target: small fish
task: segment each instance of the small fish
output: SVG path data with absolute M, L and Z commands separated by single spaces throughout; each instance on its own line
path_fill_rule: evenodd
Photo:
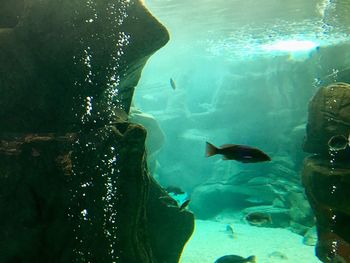
M 170 80 L 170 84 L 173 90 L 176 90 L 176 86 L 175 82 L 171 77 Z
M 249 224 L 258 226 L 265 225 L 273 222 L 270 215 L 265 213 L 257 212 L 252 212 L 245 216 L 245 218 Z
M 179 209 L 181 210 L 179 211 L 184 211 L 189 204 L 190 203 L 190 199 L 189 199 L 185 201 L 181 204 L 181 205 Z
M 255 263 L 256 261 L 256 256 L 253 255 L 246 258 L 240 257 L 242 256 L 234 255 L 228 255 L 221 257 L 214 262 L 215 263 Z
M 164 205 L 168 207 L 178 207 L 176 200 L 174 200 L 171 196 L 167 195 L 163 196 L 161 196 L 157 199 L 161 200 L 162 205 Z
M 226 233 L 230 236 L 228 237 L 235 238 L 236 238 L 236 234 L 233 229 L 233 225 L 231 224 L 227 224 L 226 227 Z
M 209 157 L 218 154 L 220 154 L 224 156 L 224 160 L 235 160 L 244 163 L 253 163 L 260 162 L 271 161 L 271 159 L 267 154 L 260 150 L 260 149 L 244 145 L 233 144 L 229 144 L 223 145 L 219 148 L 208 142 L 206 142 L 206 157 Z
M 234 234 L 233 228 L 231 224 L 227 224 L 226 227 L 226 231 L 230 234 Z
M 165 196 L 161 196 L 157 199 L 159 199 L 165 202 L 169 202 L 173 203 L 176 202 L 171 196 L 167 195 Z
M 184 194 L 185 192 L 180 188 L 176 186 L 169 186 L 164 189 L 169 193 L 172 193 L 176 195 Z

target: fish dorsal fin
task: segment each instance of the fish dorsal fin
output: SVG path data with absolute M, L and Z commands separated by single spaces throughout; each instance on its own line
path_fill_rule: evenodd
M 225 145 L 221 145 L 220 148 L 222 149 L 232 147 L 238 146 L 235 144 L 223 144 Z

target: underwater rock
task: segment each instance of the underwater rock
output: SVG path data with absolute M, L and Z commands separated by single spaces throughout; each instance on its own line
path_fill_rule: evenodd
M 118 237 L 121 241 L 117 243 L 120 248 L 121 254 L 119 258 L 123 262 L 153 262 L 154 256 L 148 238 L 144 238 L 148 235 L 147 221 L 147 205 L 149 197 L 150 183 L 150 178 L 146 170 L 145 147 L 146 131 L 142 126 L 133 124 L 125 124 L 117 130 L 123 135 L 119 140 L 118 145 L 120 157 L 120 170 L 121 176 L 118 183 L 120 185 L 119 194 L 120 198 L 118 204 L 118 209 L 122 214 L 117 225 L 119 229 Z
M 305 152 L 322 154 L 324 156 L 329 156 L 329 151 L 328 142 L 333 136 L 342 135 L 347 138 L 349 136 L 350 118 L 350 84 L 344 83 L 333 83 L 326 87 L 320 88 L 309 103 L 309 112 L 306 136 L 303 147 Z
M 24 9 L 24 0 L 14 0 L 10 1 L 5 1 L 1 4 L 0 13 L 0 28 L 12 28 L 16 26 L 18 24 L 19 20 L 22 16 Z
M 207 219 L 215 216 L 224 210 L 227 209 L 237 210 L 257 202 L 262 204 L 271 203 L 277 196 L 272 186 L 264 183 L 260 181 L 253 184 L 245 184 L 235 185 L 223 182 L 222 183 L 204 184 L 196 187 L 192 193 L 191 207 L 198 218 Z
M 303 244 L 310 246 L 315 246 L 317 243 L 317 230 L 315 226 L 312 226 L 314 227 L 308 229 L 304 236 L 303 240 Z
M 73 258 L 72 246 L 75 238 L 74 227 L 67 216 L 70 203 L 70 196 L 69 192 L 72 175 L 71 154 L 71 145 L 78 135 L 77 134 L 22 134 L 1 136 L 0 147 L 0 191 L 1 195 L 0 208 L 4 216 L 0 218 L 1 229 L 0 234 L 1 262 L 72 262 Z
M 146 128 L 147 130 L 146 145 L 147 155 L 148 167 L 151 173 L 154 174 L 156 167 L 156 155 L 161 149 L 164 143 L 165 139 L 165 135 L 162 130 L 157 121 L 152 115 L 141 112 L 132 107 L 130 111 L 130 121 L 140 124 Z
M 309 203 L 304 193 L 298 192 L 289 192 L 286 197 L 288 205 L 290 208 L 289 212 L 291 221 L 291 224 L 293 221 L 295 227 L 291 226 L 295 231 L 296 232 L 303 235 L 305 233 L 304 230 L 309 228 L 313 226 L 315 224 L 314 215 L 311 208 Z
M 343 262 L 349 262 L 350 258 L 350 228 L 348 223 L 350 219 L 349 189 L 350 185 L 350 165 L 347 163 L 333 163 L 329 160 L 318 156 L 312 156 L 305 159 L 302 179 L 305 190 L 307 196 L 316 218 L 316 222 L 318 241 L 316 246 L 317 256 L 324 262 L 332 262 L 326 257 L 339 255 L 346 260 Z M 340 250 L 335 253 L 332 244 L 333 241 Z
M 346 263 L 350 262 L 350 244 L 342 238 L 336 234 L 331 232 L 323 233 L 318 232 L 318 240 L 316 248 L 316 256 L 325 263 Z
M 290 167 L 290 164 L 285 162 L 281 162 L 282 157 L 281 159 L 271 165 L 270 172 L 271 173 L 270 177 L 274 178 L 274 180 L 285 180 L 289 182 L 286 186 L 286 188 L 288 187 L 292 188 L 293 186 L 300 185 L 300 179 L 298 174 L 295 170 L 294 168 Z
M 43 134 L 3 135 L 0 142 L 0 190 L 2 198 L 0 204 L 1 210 L 9 216 L 0 218 L 3 231 L 0 231 L 0 245 L 3 249 L 1 257 L 2 262 L 22 261 L 27 262 L 72 262 L 78 258 L 103 262 L 110 262 L 117 257 L 124 262 L 159 262 L 164 262 L 164 257 L 170 262 L 178 262 L 182 249 L 192 233 L 194 226 L 194 215 L 187 211 L 180 212 L 179 208 L 164 206 L 158 196 L 166 194 L 147 172 L 145 161 L 145 143 L 146 131 L 141 126 L 124 123 L 119 126 L 107 127 L 95 135 L 96 131 L 82 134 L 73 133 L 63 134 Z M 96 153 L 107 156 L 106 162 L 113 160 L 113 155 L 109 156 L 110 147 L 118 149 L 119 160 L 111 163 L 112 167 L 102 165 L 94 157 Z M 86 141 L 93 144 L 92 150 L 86 146 Z M 115 212 L 122 212 L 116 219 Z M 106 235 L 106 230 L 111 235 Z
M 350 70 L 347 56 L 349 53 L 350 44 L 345 42 L 322 47 L 320 50 L 320 61 L 316 62 L 322 65 L 322 69 L 316 73 L 319 77 L 318 81 L 325 86 L 332 84 L 336 82 L 341 82 L 350 83 L 350 74 L 349 76 Z M 339 16 L 339 12 L 337 10 L 337 17 Z
M 146 135 L 146 130 L 139 125 L 130 124 L 124 133 L 120 145 L 123 146 L 121 152 L 121 173 L 128 175 L 120 178 L 120 184 L 124 186 L 120 194 L 124 196 L 120 201 L 121 205 L 120 210 L 123 213 L 122 222 L 119 222 L 119 228 L 123 235 L 121 236 L 123 241 L 119 244 L 124 252 L 121 258 L 123 262 L 162 262 L 177 263 L 180 257 L 183 247 L 192 234 L 194 227 L 194 215 L 188 211 L 180 211 L 175 201 L 166 205 L 161 198 L 168 195 L 150 175 L 146 169 L 145 139 Z M 144 258 L 139 256 L 140 252 L 144 253 Z
M 108 123 L 113 117 L 113 113 L 106 101 L 112 100 L 114 105 L 129 111 L 134 89 L 139 79 L 143 67 L 150 56 L 168 41 L 169 36 L 166 30 L 148 11 L 139 0 L 117 2 L 110 0 L 102 2 L 93 1 L 94 9 L 84 2 L 65 0 L 56 2 L 31 0 L 20 0 L 1 2 L 0 8 L 0 91 L 2 95 L 0 99 L 0 132 L 70 132 L 77 129 L 88 106 L 89 98 L 91 103 L 89 120 L 96 126 Z M 1 15 L 7 10 L 12 10 L 4 16 Z M 3 26 L 10 29 L 4 30 Z
M 305 158 L 303 174 L 303 184 L 306 189 L 306 193 L 315 213 L 315 206 L 327 207 L 335 211 L 340 211 L 349 215 L 350 217 L 350 210 L 348 190 L 350 186 L 350 164 L 336 165 L 332 165 L 329 160 L 323 159 L 316 156 Z M 320 212 L 317 208 L 316 212 Z M 350 231 L 348 236 L 350 237 Z
M 129 113 L 134 90 L 147 59 L 168 41 L 169 36 L 166 30 L 147 10 L 139 0 L 125 1 L 83 1 L 15 0 L 2 2 L 0 6 L 0 147 L 0 206 L 2 211 L 0 236 L 1 262 L 120 262 L 139 263 L 164 262 L 164 257 L 171 262 L 177 262 L 185 243 L 193 231 L 194 219 L 192 213 L 169 207 L 164 208 L 159 212 L 153 208 L 162 206 L 161 200 L 152 197 L 159 194 L 157 184 L 150 179 L 145 160 L 145 148 L 146 130 L 138 125 L 133 125 L 116 113 L 117 108 Z M 158 230 L 168 231 L 168 235 Z
M 194 214 L 187 210 L 180 211 L 180 209 L 175 202 L 167 204 L 163 202 L 160 202 L 160 197 L 168 196 L 168 193 L 160 187 L 158 183 L 152 178 L 151 179 L 149 197 L 147 208 L 147 213 L 149 234 L 150 242 L 154 256 L 158 262 L 178 263 L 184 246 L 191 236 L 194 230 Z
M 240 190 L 240 187 L 234 187 L 231 185 L 214 184 L 210 185 L 204 185 L 196 187 L 190 196 L 192 197 L 191 208 L 199 219 L 206 219 L 214 217 L 222 211 L 227 208 L 233 208 L 242 206 L 242 202 L 247 196 L 238 192 L 234 192 Z
M 304 165 L 302 173 L 302 181 L 306 194 L 316 218 L 317 237 L 316 254 L 321 261 L 326 262 L 350 262 L 350 229 L 348 223 L 350 219 L 350 213 L 349 192 L 350 182 L 349 147 L 348 143 L 350 120 L 350 85 L 346 83 L 333 83 L 325 87 L 321 88 L 314 96 L 309 105 L 309 113 L 306 137 L 304 143 L 304 151 L 318 154 L 304 159 Z
M 309 231 L 310 227 L 304 225 L 294 221 L 290 221 L 289 229 L 293 232 L 299 235 L 303 236 Z
M 154 116 L 151 115 L 146 113 L 143 113 L 132 108 L 130 114 L 130 121 L 140 124 L 146 128 L 147 130 L 146 146 L 149 157 L 154 154 L 155 154 L 160 150 L 164 143 L 165 139 L 165 135 Z
M 205 183 L 198 186 L 193 190 L 191 206 L 196 215 L 201 218 L 208 218 L 212 217 L 226 209 L 230 209 L 235 210 L 258 205 L 269 205 L 276 204 L 275 207 L 290 209 L 289 213 L 292 213 L 294 220 L 300 224 L 304 224 L 306 213 L 308 216 L 311 211 L 310 206 L 307 211 L 300 211 L 306 207 L 307 202 L 305 198 L 298 200 L 304 203 L 299 204 L 290 201 L 288 196 L 292 193 L 302 193 L 303 190 L 297 178 L 297 173 L 288 167 L 289 163 L 285 164 L 278 162 L 269 169 L 271 173 L 265 174 L 252 170 L 242 170 L 231 176 L 220 179 L 219 176 L 215 176 Z M 287 220 L 283 225 L 288 225 L 290 221 L 290 216 Z M 292 209 L 295 204 L 296 207 Z

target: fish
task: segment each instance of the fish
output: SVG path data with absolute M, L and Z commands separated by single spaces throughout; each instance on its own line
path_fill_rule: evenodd
M 176 195 L 180 195 L 185 193 L 182 189 L 176 186 L 169 186 L 164 189 L 169 193 L 172 193 Z
M 173 90 L 176 90 L 176 86 L 175 82 L 171 77 L 170 80 L 170 84 Z
M 226 227 L 226 233 L 230 236 L 228 237 L 235 238 L 236 238 L 236 234 L 234 230 L 233 229 L 233 225 L 231 224 L 227 224 Z
M 226 255 L 222 257 L 221 257 L 214 262 L 215 263 L 255 263 L 256 261 L 256 256 L 253 255 L 246 258 L 236 255 Z
M 179 211 L 184 211 L 189 204 L 190 203 L 190 199 L 189 199 L 185 201 L 181 204 L 181 205 L 179 209 L 181 210 Z
M 258 225 L 256 226 L 265 225 L 273 222 L 270 215 L 265 213 L 259 212 L 253 212 L 246 215 L 245 218 L 248 223 L 252 225 Z
M 224 155 L 223 160 L 233 160 L 244 163 L 255 163 L 260 162 L 271 161 L 270 157 L 260 149 L 245 145 L 233 144 L 229 144 L 223 145 L 219 148 L 208 142 L 206 142 L 206 157 L 209 157 L 218 154 Z
M 157 199 L 161 199 L 160 200 L 164 202 L 162 203 L 171 203 L 175 204 L 176 202 L 171 196 L 167 195 L 163 196 L 161 196 Z
M 162 205 L 169 207 L 178 207 L 176 200 L 175 200 L 170 196 L 168 195 L 164 195 L 166 196 L 161 196 L 158 198 L 161 202 Z
M 226 226 L 226 230 L 228 233 L 233 235 L 234 234 L 233 227 L 231 224 L 227 224 Z

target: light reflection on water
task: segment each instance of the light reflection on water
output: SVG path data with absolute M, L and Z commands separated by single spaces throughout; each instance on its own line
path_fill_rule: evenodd
M 257 55 L 276 55 L 276 52 L 264 50 L 263 46 L 272 44 L 277 41 L 296 40 L 300 41 L 305 40 L 314 42 L 321 46 L 328 46 L 348 41 L 350 19 L 346 16 L 346 10 L 350 11 L 350 2 L 346 1 L 314 0 L 291 0 L 287 1 L 267 0 L 258 1 L 250 0 L 246 1 L 238 0 L 225 1 L 195 0 L 191 1 L 179 0 L 147 0 L 146 4 L 152 12 L 169 30 L 174 44 L 185 49 L 194 48 L 204 48 L 209 56 L 224 56 L 234 59 L 251 57 Z

